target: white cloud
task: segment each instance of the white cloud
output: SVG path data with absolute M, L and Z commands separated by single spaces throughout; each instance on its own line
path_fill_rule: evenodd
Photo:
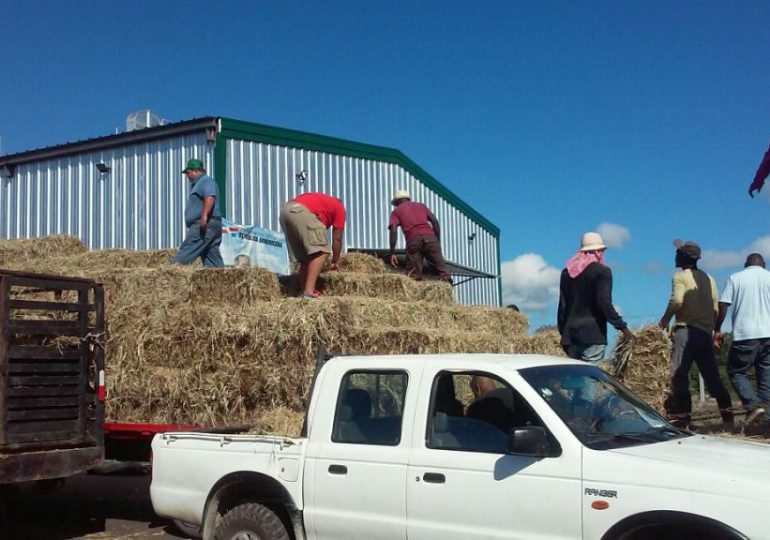
M 597 231 L 601 236 L 608 248 L 613 249 L 622 249 L 631 239 L 631 234 L 629 229 L 623 226 L 607 222 L 603 222 L 597 227 Z
M 770 236 L 765 236 L 757 239 L 744 249 L 736 250 L 704 250 L 702 254 L 702 259 L 700 265 L 703 269 L 714 270 L 729 268 L 737 268 L 743 266 L 747 255 L 754 252 L 762 254 L 767 260 L 770 256 Z
M 547 263 L 540 254 L 533 253 L 527 253 L 502 263 L 502 283 L 504 304 L 515 304 L 523 311 L 543 311 L 558 300 L 560 275 L 561 271 Z
M 662 272 L 664 266 L 658 261 L 652 261 L 644 265 L 644 272 L 649 275 L 653 275 Z
M 741 251 L 703 250 L 700 266 L 704 269 L 713 270 L 740 266 L 745 259 Z

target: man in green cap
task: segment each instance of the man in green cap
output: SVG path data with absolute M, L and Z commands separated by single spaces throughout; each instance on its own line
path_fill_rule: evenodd
M 205 267 L 214 268 L 219 268 L 224 266 L 219 247 L 221 243 L 222 231 L 221 215 L 219 203 L 219 188 L 213 178 L 207 175 L 202 161 L 198 159 L 190 159 L 183 171 L 191 183 L 191 189 L 185 209 L 185 221 L 187 228 L 185 238 L 176 256 L 171 259 L 171 263 L 182 264 L 189 264 L 200 257 Z

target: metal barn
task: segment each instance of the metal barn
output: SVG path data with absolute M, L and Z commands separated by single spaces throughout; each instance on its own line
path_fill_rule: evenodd
M 344 239 L 347 249 L 388 250 L 388 218 L 391 210 L 390 199 L 396 189 L 407 188 L 414 200 L 426 203 L 442 224 L 442 248 L 455 274 L 455 300 L 462 304 L 501 304 L 499 244 L 499 229 L 398 150 L 226 118 L 207 117 L 28 151 L 0 157 L 0 239 L 28 238 L 56 234 L 76 235 L 92 249 L 118 248 L 142 250 L 174 247 L 180 244 L 184 233 L 183 211 L 189 183 L 180 171 L 188 158 L 201 158 L 220 186 L 223 217 L 241 224 L 255 225 L 278 231 L 278 211 L 284 202 L 303 191 L 322 191 L 343 199 L 349 214 Z M 399 248 L 403 248 L 403 238 L 399 232 Z

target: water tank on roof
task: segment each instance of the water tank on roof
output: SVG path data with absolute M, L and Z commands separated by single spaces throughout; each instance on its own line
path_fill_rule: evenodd
M 149 109 L 145 109 L 129 114 L 126 119 L 126 130 L 131 131 L 143 129 L 157 126 L 164 125 L 165 121 L 158 115 Z

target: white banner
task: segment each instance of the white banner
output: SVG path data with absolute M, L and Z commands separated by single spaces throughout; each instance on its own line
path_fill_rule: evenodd
M 290 271 L 289 258 L 284 234 L 259 227 L 239 225 L 223 219 L 222 224 L 222 241 L 220 249 L 225 266 L 238 267 L 258 267 L 267 269 L 280 275 L 288 275 Z

